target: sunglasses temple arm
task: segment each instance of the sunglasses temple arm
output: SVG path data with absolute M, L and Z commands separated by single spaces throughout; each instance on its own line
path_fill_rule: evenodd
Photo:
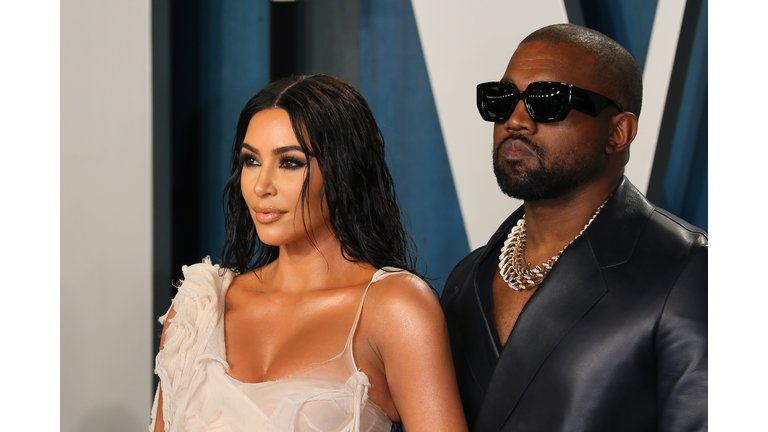
M 572 100 L 573 108 L 592 116 L 595 117 L 606 107 L 606 101 L 598 95 L 593 95 L 578 89 L 573 89 Z
M 625 111 L 620 104 L 606 97 L 596 93 L 580 89 L 573 89 L 573 108 L 595 117 L 604 110 L 607 106 L 614 106 L 621 112 Z

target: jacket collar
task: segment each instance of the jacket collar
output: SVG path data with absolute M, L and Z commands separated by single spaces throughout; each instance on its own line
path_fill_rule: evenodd
M 473 270 L 473 274 L 477 274 L 477 270 L 481 262 L 486 259 L 489 254 L 497 252 L 494 247 L 502 238 L 507 236 L 512 228 L 523 215 L 524 211 L 524 207 L 521 205 L 507 218 L 492 236 L 484 248 L 481 254 L 475 262 Z
M 604 208 L 584 235 L 589 238 L 601 267 L 610 267 L 625 263 L 633 253 L 636 243 L 638 233 L 647 221 L 655 207 L 647 199 L 627 178 L 623 176 Z M 493 247 L 502 237 L 507 235 L 513 226 L 523 215 L 524 209 L 521 205 L 507 218 L 492 236 L 475 264 L 474 273 L 476 274 L 478 264 L 484 260 L 489 254 L 494 252 Z
M 627 178 L 623 177 L 605 207 L 584 234 L 588 237 L 600 267 L 610 267 L 626 263 L 634 252 L 639 233 L 654 211 L 654 207 L 641 192 L 636 189 Z

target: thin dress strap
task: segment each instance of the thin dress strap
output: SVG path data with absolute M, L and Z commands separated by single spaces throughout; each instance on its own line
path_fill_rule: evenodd
M 393 267 L 384 267 L 384 268 L 377 270 L 366 288 L 360 301 L 355 319 L 347 340 L 345 347 L 344 352 L 349 352 L 355 369 L 358 369 L 352 353 L 352 343 L 361 315 L 365 298 L 370 287 L 374 283 L 391 275 L 402 273 L 406 271 Z

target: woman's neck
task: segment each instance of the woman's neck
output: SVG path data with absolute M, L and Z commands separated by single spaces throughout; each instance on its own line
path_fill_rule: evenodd
M 257 270 L 258 275 L 271 290 L 277 290 L 285 292 L 298 292 L 357 285 L 368 280 L 376 270 L 370 264 L 350 261 L 343 256 L 340 242 L 333 234 L 316 236 L 313 241 L 307 240 L 280 246 L 278 258 L 273 262 Z

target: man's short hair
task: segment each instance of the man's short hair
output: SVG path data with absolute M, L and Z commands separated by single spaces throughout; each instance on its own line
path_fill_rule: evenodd
M 625 110 L 633 113 L 639 118 L 642 102 L 642 73 L 636 60 L 627 49 L 611 38 L 597 31 L 573 24 L 555 24 L 536 30 L 524 39 L 520 45 L 530 42 L 541 42 L 559 45 L 566 45 L 578 48 L 592 54 L 596 60 L 595 69 L 593 73 L 595 84 L 600 83 L 606 96 L 616 100 L 623 106 Z

